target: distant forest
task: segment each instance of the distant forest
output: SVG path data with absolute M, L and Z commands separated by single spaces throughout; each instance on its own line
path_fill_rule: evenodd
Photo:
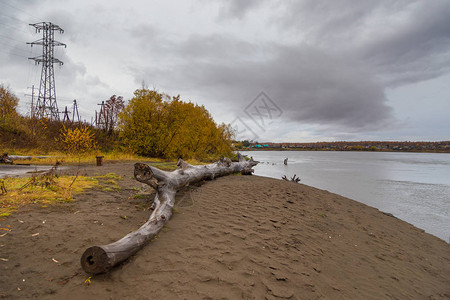
M 404 141 L 400 142 L 390 141 L 368 141 L 348 142 L 344 141 L 334 142 L 299 143 L 261 143 L 255 142 L 243 141 L 235 144 L 236 148 L 240 149 L 263 150 L 294 150 L 317 151 L 390 151 L 413 152 L 431 152 L 450 153 L 450 141 L 428 142 L 418 142 Z

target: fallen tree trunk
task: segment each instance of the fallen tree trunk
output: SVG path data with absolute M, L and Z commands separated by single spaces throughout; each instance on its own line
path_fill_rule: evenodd
M 211 180 L 217 177 L 223 176 L 235 173 L 241 173 L 245 175 L 251 175 L 254 169 L 251 169 L 259 163 L 253 159 L 247 160 L 238 153 L 239 162 L 233 162 L 228 158 L 223 158 L 217 162 L 209 165 L 193 166 L 179 159 L 177 164 L 179 168 L 172 172 L 163 171 L 151 166 L 140 163 L 136 163 L 134 173 L 135 179 L 141 182 L 149 185 L 156 189 L 156 195 L 154 201 L 154 210 L 148 221 L 137 230 L 127 235 L 121 239 L 111 244 L 99 246 L 94 246 L 86 249 L 81 258 L 81 266 L 88 273 L 95 274 L 104 273 L 119 263 L 123 261 L 138 251 L 159 232 L 170 218 L 175 201 L 175 195 L 178 190 L 190 184 L 204 180 Z
M 0 155 L 0 163 L 11 164 L 13 164 L 13 160 L 9 157 L 7 153 L 3 153 L 5 154 Z

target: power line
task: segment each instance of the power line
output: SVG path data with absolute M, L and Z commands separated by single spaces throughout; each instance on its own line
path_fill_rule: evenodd
M 13 55 L 27 58 L 34 54 L 33 53 L 24 49 L 18 48 L 18 46 L 17 45 L 13 45 L 3 44 L 2 42 L 2 48 L 0 48 L 1 52 L 6 53 L 4 54 L 9 54 Z
M 17 42 L 24 43 L 24 41 L 23 40 L 19 40 L 9 37 L 2 35 L 0 35 L 0 37 L 2 37 L 10 40 L 17 41 Z
M 2 1 L 0 1 L 1 4 L 2 2 L 2 4 L 14 9 L 20 11 L 25 14 L 38 20 L 41 20 L 41 18 L 39 18 L 31 14 L 30 14 L 26 11 L 10 4 L 6 3 Z
M 9 21 L 14 21 L 18 23 L 22 23 L 22 25 L 24 21 L 14 16 L 1 13 L 0 12 L 0 16 L 1 16 L 11 19 L 13 19 Z M 3 19 L 7 21 L 4 17 Z
M 20 31 L 25 33 L 27 34 L 31 33 L 30 32 L 23 29 L 19 29 L 17 26 L 3 23 L 4 22 L 0 22 L 0 24 L 8 27 L 15 30 L 20 30 Z
M 6 53 L 7 54 L 16 56 L 24 58 L 28 58 L 27 56 L 18 54 L 11 52 L 6 51 L 1 48 L 0 47 L 0 52 Z
M 2 45 L 2 48 L 8 47 L 12 49 L 17 49 L 17 50 L 26 52 L 27 54 L 30 52 L 29 49 L 25 48 L 24 49 L 25 43 L 17 43 L 13 41 L 4 39 L 3 37 L 0 37 L 0 40 L 2 40 L 1 47 Z
M 6 43 L 2 43 L 2 47 L 3 49 L 7 48 L 12 50 L 11 51 L 17 52 L 21 52 L 21 54 L 29 56 L 31 53 L 30 49 L 24 48 L 25 47 L 25 43 L 21 44 L 13 43 L 7 41 Z M 0 39 L 4 39 L 4 38 L 0 36 Z

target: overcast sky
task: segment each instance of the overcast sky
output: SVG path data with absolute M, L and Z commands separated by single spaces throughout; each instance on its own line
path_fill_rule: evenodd
M 404 140 L 419 141 L 450 140 L 450 0 L 395 1 L 329 0 L 282 1 L 244 0 L 220 1 L 116 1 L 76 0 L 72 1 L 40 0 L 0 0 L 0 82 L 10 87 L 20 99 L 21 113 L 29 113 L 31 85 L 39 86 L 41 67 L 28 58 L 42 55 L 42 46 L 30 46 L 25 44 L 43 37 L 27 24 L 46 21 L 59 25 L 65 33 L 55 33 L 55 40 L 67 44 L 67 48 L 55 47 L 55 57 L 63 61 L 63 66 L 54 65 L 58 108 L 70 107 L 74 98 L 79 102 L 81 118 L 91 121 L 98 103 L 115 94 L 130 100 L 134 91 L 143 85 L 205 106 L 217 122 L 231 123 L 240 139 L 246 138 L 260 141 L 293 142 L 348 140 Z

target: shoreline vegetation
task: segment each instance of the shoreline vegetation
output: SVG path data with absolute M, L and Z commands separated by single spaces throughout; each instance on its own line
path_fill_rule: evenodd
M 242 141 L 234 143 L 236 150 L 245 151 L 361 151 L 384 152 L 401 152 L 436 153 L 450 153 L 450 141 L 424 142 L 396 141 L 368 141 L 348 142 L 344 141 L 336 142 L 295 143 L 263 143 Z
M 62 120 L 50 117 L 50 111 L 41 111 L 37 114 L 30 116 L 22 115 L 17 112 L 19 100 L 10 89 L 0 84 L 0 154 L 7 153 L 13 155 L 35 154 L 46 155 L 56 151 L 73 156 L 77 156 L 81 159 L 87 155 L 93 155 L 101 156 L 105 153 L 125 153 L 136 156 L 145 157 L 154 157 L 171 160 L 181 157 L 185 160 L 193 159 L 201 161 L 209 161 L 216 160 L 222 156 L 228 156 L 232 154 L 232 129 L 229 125 L 216 123 L 205 107 L 188 100 L 184 102 L 179 96 L 170 96 L 164 93 L 144 88 L 135 90 L 134 97 L 125 102 L 120 96 L 113 95 L 103 103 L 101 112 L 97 114 L 95 122 L 91 123 L 71 120 L 66 118 Z

